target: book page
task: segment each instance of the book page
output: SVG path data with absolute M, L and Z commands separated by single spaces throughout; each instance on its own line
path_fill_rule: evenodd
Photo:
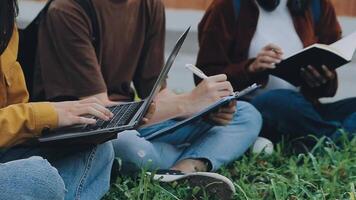
M 339 53 L 341 53 L 346 60 L 351 61 L 353 56 L 356 49 L 356 32 L 355 32 L 351 34 L 330 45 L 330 46 L 332 49 L 336 49 Z

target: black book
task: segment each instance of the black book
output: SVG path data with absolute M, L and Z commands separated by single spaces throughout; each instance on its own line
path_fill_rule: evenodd
M 300 86 L 302 82 L 300 74 L 301 68 L 304 68 L 310 65 L 316 68 L 317 70 L 322 71 L 322 65 L 326 65 L 329 69 L 334 70 L 350 62 L 351 62 L 354 53 L 356 48 L 356 31 L 354 33 L 330 45 L 320 44 L 315 44 L 308 47 L 302 50 L 283 60 L 281 63 L 277 64 L 275 69 L 269 71 L 269 73 L 273 75 L 283 79 L 287 81 L 295 86 Z

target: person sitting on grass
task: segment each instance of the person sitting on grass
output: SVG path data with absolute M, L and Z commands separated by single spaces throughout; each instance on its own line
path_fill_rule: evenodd
M 303 137 L 310 134 L 320 137 L 326 136 L 335 139 L 339 138 L 344 129 L 352 138 L 356 130 L 356 98 L 347 99 L 332 103 L 321 103 L 318 98 L 325 97 L 331 97 L 335 95 L 338 85 L 337 73 L 328 66 L 323 66 L 321 71 L 317 71 L 313 65 L 301 69 L 302 85 L 299 89 L 281 78 L 264 73 L 268 70 L 275 68 L 275 64 L 306 47 L 315 43 L 330 44 L 341 38 L 341 29 L 332 4 L 330 0 L 253 0 L 249 1 L 227 0 L 215 0 L 207 11 L 199 26 L 199 39 L 200 49 L 197 61 L 198 67 L 208 75 L 226 73 L 233 86 L 238 89 L 256 82 L 263 85 L 263 88 L 251 97 L 251 102 L 261 112 L 264 122 L 262 134 L 272 139 L 279 139 L 281 135 L 287 135 L 292 138 Z M 241 5 L 238 9 L 236 5 Z
M 133 0 L 125 1 L 91 0 L 96 12 L 100 35 L 98 49 L 93 44 L 92 37 L 93 29 L 91 20 L 85 12 L 76 1 L 69 0 L 53 1 L 40 26 L 39 34 L 38 65 L 34 86 L 35 96 L 47 99 L 57 99 L 63 97 L 69 97 L 75 99 L 85 99 L 89 97 L 95 97 L 104 102 L 124 102 L 134 100 L 134 91 L 131 85 L 133 83 L 139 97 L 144 99 L 149 94 L 164 63 L 165 17 L 164 4 L 159 0 Z M 115 151 L 115 155 L 122 160 L 122 173 L 136 172 L 142 168 L 152 171 L 162 169 L 168 171 L 158 171 L 157 177 L 163 177 L 162 181 L 171 181 L 183 178 L 189 179 L 193 176 L 204 184 L 217 188 L 224 188 L 231 193 L 233 187 L 231 183 L 222 185 L 213 183 L 229 182 L 225 178 L 216 174 L 194 172 L 213 172 L 239 158 L 255 142 L 261 127 L 261 116 L 253 106 L 245 102 L 233 102 L 210 116 L 210 124 L 206 121 L 196 122 L 178 130 L 168 136 L 162 136 L 151 141 L 143 139 L 162 129 L 172 126 L 178 122 L 177 118 L 185 118 L 193 115 L 220 99 L 231 94 L 233 90 L 225 75 L 217 75 L 208 78 L 190 92 L 185 94 L 177 95 L 164 86 L 156 100 L 157 111 L 149 122 L 151 126 L 147 126 L 136 131 L 129 131 L 120 133 L 117 140 L 112 141 Z
M 111 168 L 114 157 L 113 147 L 110 142 L 96 146 L 77 148 L 60 148 L 28 147 L 20 146 L 30 139 L 38 137 L 44 129 L 54 129 L 79 124 L 92 124 L 96 121 L 82 116 L 89 114 L 105 120 L 110 118 L 112 114 L 104 107 L 100 105 L 99 100 L 93 98 L 79 101 L 51 103 L 46 102 L 40 103 L 28 103 L 28 94 L 21 67 L 17 61 L 18 43 L 18 33 L 14 24 L 17 11 L 17 0 L 0 1 L 0 121 L 0 199 L 36 200 L 91 199 L 101 199 L 109 188 Z

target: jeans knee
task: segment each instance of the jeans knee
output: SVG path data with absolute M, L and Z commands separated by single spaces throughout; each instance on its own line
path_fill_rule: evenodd
M 249 130 L 251 136 L 257 138 L 259 134 L 262 127 L 263 120 L 261 115 L 259 111 L 251 104 L 247 102 L 239 101 L 237 104 L 236 120 L 239 120 L 243 125 L 247 127 L 247 130 Z
M 138 136 L 137 133 L 131 131 L 119 135 L 118 139 L 112 141 L 115 151 L 115 156 L 122 160 L 122 169 L 124 173 L 138 170 L 143 167 L 149 168 L 149 169 L 157 165 L 157 162 L 159 162 L 159 158 L 155 153 L 153 149 L 153 145 L 148 141 Z
M 96 154 L 99 158 L 100 156 L 100 163 L 102 163 L 104 165 L 110 165 L 112 164 L 115 157 L 115 155 L 112 142 L 106 142 L 106 143 L 98 145 L 97 147 Z
M 0 195 L 0 199 L 11 199 L 16 196 L 19 199 L 26 198 L 43 200 L 50 199 L 57 200 L 61 200 L 65 198 L 65 185 L 63 180 L 56 169 L 50 165 L 47 160 L 39 157 L 30 157 L 32 158 L 10 162 L 0 166 L 1 171 L 5 174 L 2 175 L 2 183 L 0 183 L 0 190 L 3 192 Z
M 65 186 L 64 182 L 57 169 L 52 166 L 51 165 L 48 161 L 41 158 L 36 162 L 34 162 L 32 168 L 37 168 L 38 170 L 38 176 L 39 178 L 42 174 L 42 179 L 37 179 L 43 183 L 39 183 L 36 185 L 41 185 L 43 186 L 42 191 L 47 191 L 51 194 L 48 194 L 49 198 L 50 196 L 52 197 L 47 199 L 64 199 L 65 193 Z

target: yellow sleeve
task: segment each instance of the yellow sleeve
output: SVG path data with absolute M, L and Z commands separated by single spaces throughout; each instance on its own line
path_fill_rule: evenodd
M 22 143 L 28 139 L 33 138 L 40 135 L 43 129 L 47 128 L 52 129 L 56 129 L 58 122 L 58 117 L 56 112 L 53 106 L 49 103 L 26 103 L 20 104 L 13 105 L 0 109 L 0 125 L 1 129 L 0 136 L 0 148 L 9 147 Z

